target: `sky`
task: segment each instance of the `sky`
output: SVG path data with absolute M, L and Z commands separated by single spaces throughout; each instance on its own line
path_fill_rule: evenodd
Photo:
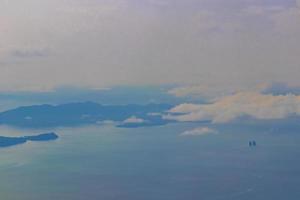
M 300 80 L 298 75 L 300 64 L 299 56 L 300 48 L 300 2 L 295 0 L 148 0 L 29 0 L 25 1 L 9 0 L 0 0 L 0 92 L 23 91 L 49 91 L 59 87 L 84 87 L 95 89 L 124 85 L 155 85 L 172 84 L 188 87 L 207 87 L 214 92 L 235 90 L 252 87 L 266 83 L 280 82 L 295 86 L 300 85 Z

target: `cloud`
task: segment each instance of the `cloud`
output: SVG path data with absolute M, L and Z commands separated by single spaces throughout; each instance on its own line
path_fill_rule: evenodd
M 179 135 L 181 136 L 197 136 L 209 134 L 214 134 L 219 133 L 215 130 L 207 127 L 200 127 L 190 130 L 184 131 L 184 132 Z
M 127 124 L 130 123 L 143 123 L 146 121 L 144 119 L 138 118 L 135 116 L 131 116 L 131 117 L 123 121 L 123 123 Z
M 165 120 L 166 119 L 181 121 L 204 121 L 208 120 L 214 123 L 224 123 L 232 121 L 244 116 L 249 116 L 253 118 L 262 120 L 275 119 L 283 119 L 292 115 L 300 115 L 300 96 L 292 94 L 282 95 L 263 94 L 258 92 L 241 92 L 221 98 L 212 103 L 206 104 L 182 104 L 175 107 L 169 110 L 169 114 L 164 116 Z
M 195 110 L 199 110 L 201 109 L 203 105 L 199 104 L 200 105 L 196 104 L 184 103 L 182 104 L 181 104 L 173 108 L 168 112 L 173 113 L 181 113 L 179 114 L 194 112 Z

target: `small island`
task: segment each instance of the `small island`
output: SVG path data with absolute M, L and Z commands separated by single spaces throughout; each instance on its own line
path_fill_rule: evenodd
M 10 137 L 0 136 L 0 147 L 7 147 L 16 145 L 25 143 L 28 141 L 46 141 L 55 140 L 59 137 L 53 132 L 49 132 L 51 133 L 47 133 L 36 135 L 30 136 L 14 137 Z

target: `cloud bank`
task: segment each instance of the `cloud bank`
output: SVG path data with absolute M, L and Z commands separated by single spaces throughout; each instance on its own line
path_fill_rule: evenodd
M 211 103 L 207 104 L 181 104 L 169 110 L 169 114 L 165 115 L 164 118 L 167 119 L 181 121 L 204 121 L 208 120 L 214 123 L 223 123 L 230 122 L 244 116 L 249 116 L 253 118 L 262 120 L 277 119 L 283 119 L 293 115 L 300 115 L 300 95 L 289 94 L 285 95 L 280 95 L 264 94 L 257 92 L 238 92 L 238 93 L 221 98 Z

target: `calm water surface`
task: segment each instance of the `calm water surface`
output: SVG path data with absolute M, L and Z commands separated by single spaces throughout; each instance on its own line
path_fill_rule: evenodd
M 218 128 L 219 134 L 201 136 L 185 137 L 179 136 L 181 132 L 200 125 L 194 124 L 172 124 L 167 126 L 130 129 L 122 129 L 107 125 L 70 128 L 59 128 L 54 131 L 60 136 L 59 140 L 48 142 L 30 142 L 22 145 L 0 149 L 0 200 L 80 200 L 93 199 L 110 200 L 114 199 L 127 200 L 185 200 L 189 199 L 222 200 L 235 200 L 300 199 L 300 145 L 300 134 L 292 133 L 273 134 L 261 131 L 242 131 L 238 129 Z M 6 127 L 0 127 L 1 135 L 9 135 L 13 136 L 40 133 L 54 130 L 18 130 Z M 254 138 L 259 146 L 250 149 L 247 142 Z

